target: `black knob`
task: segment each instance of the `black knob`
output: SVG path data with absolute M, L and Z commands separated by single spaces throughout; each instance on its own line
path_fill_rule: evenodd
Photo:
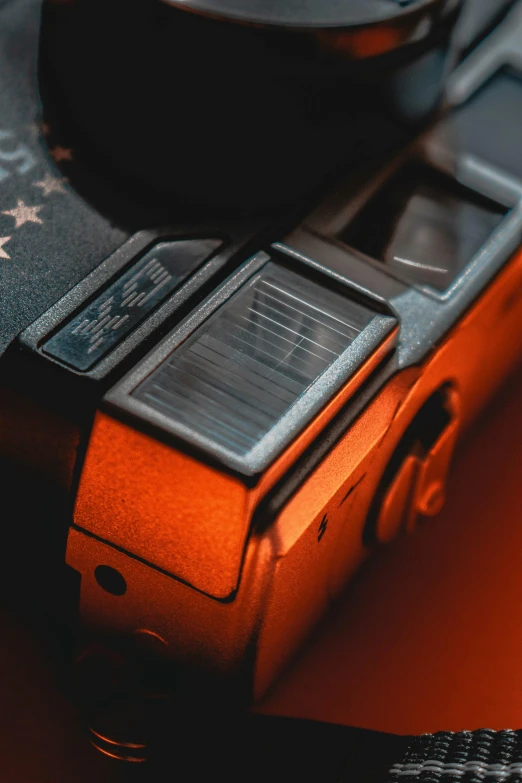
M 44 0 L 40 60 L 40 82 L 45 112 L 55 115 L 53 121 L 63 125 L 94 166 L 142 193 L 173 195 L 180 204 L 249 210 L 293 204 L 343 161 L 376 154 L 375 149 L 390 143 L 396 128 L 382 119 L 383 115 L 410 124 L 428 116 L 437 103 L 452 30 L 461 0 L 185 0 L 171 3 L 158 0 Z
M 423 14 L 432 12 L 435 5 L 431 0 L 279 0 L 271 2 L 264 0 L 164 0 L 172 5 L 203 14 L 244 23 L 268 26 L 306 29 L 310 31 L 327 30 L 336 31 L 364 27 L 377 23 L 403 22 L 408 26 L 414 18 L 414 24 L 418 23 L 419 12 Z

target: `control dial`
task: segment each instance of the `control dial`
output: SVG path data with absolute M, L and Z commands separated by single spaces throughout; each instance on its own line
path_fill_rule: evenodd
M 278 0 L 270 3 L 265 0 L 165 0 L 175 6 L 213 16 L 247 23 L 286 27 L 317 29 L 323 28 L 344 29 L 351 27 L 386 22 L 434 12 L 437 4 L 430 0 L 306 0 Z

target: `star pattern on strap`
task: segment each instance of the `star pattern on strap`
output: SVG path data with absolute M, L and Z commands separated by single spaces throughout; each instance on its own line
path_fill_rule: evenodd
M 40 206 L 33 206 L 33 207 L 26 205 L 22 199 L 18 199 L 17 205 L 14 209 L 2 211 L 2 214 L 10 216 L 15 219 L 15 228 L 18 229 L 27 222 L 31 222 L 39 224 L 43 224 L 43 220 L 38 217 L 38 212 L 43 208 Z
M 0 237 L 0 258 L 5 259 L 9 259 L 11 258 L 8 254 L 3 248 L 3 244 L 4 245 L 11 239 L 11 235 L 6 237 Z
M 64 147 L 59 144 L 49 151 L 51 155 L 55 162 L 69 161 L 73 161 L 72 149 Z
M 42 190 L 44 196 L 48 196 L 54 192 L 59 193 L 64 193 L 64 184 L 66 180 L 58 177 L 54 177 L 50 175 L 46 175 L 44 179 L 38 182 L 34 183 L 34 185 Z

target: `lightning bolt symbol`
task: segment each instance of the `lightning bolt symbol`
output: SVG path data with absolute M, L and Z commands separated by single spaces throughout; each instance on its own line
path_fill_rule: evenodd
M 326 531 L 328 523 L 328 519 L 327 514 L 324 514 L 319 527 L 318 530 L 318 542 L 320 542 L 323 536 Z

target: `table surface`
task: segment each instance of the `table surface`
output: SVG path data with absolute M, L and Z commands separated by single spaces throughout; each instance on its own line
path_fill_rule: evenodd
M 442 729 L 519 728 L 522 724 L 522 572 L 520 565 L 522 546 L 522 370 L 518 371 L 476 424 L 460 448 L 453 467 L 445 509 L 437 518 L 422 522 L 414 534 L 380 550 L 360 572 L 295 661 L 258 708 L 265 713 L 302 717 L 398 733 L 417 733 Z M 75 710 L 56 686 L 56 642 L 48 635 L 25 625 L 11 612 L 0 608 L 0 764 L 3 780 L 13 783 L 114 783 L 128 779 L 125 765 L 105 759 L 90 747 Z

